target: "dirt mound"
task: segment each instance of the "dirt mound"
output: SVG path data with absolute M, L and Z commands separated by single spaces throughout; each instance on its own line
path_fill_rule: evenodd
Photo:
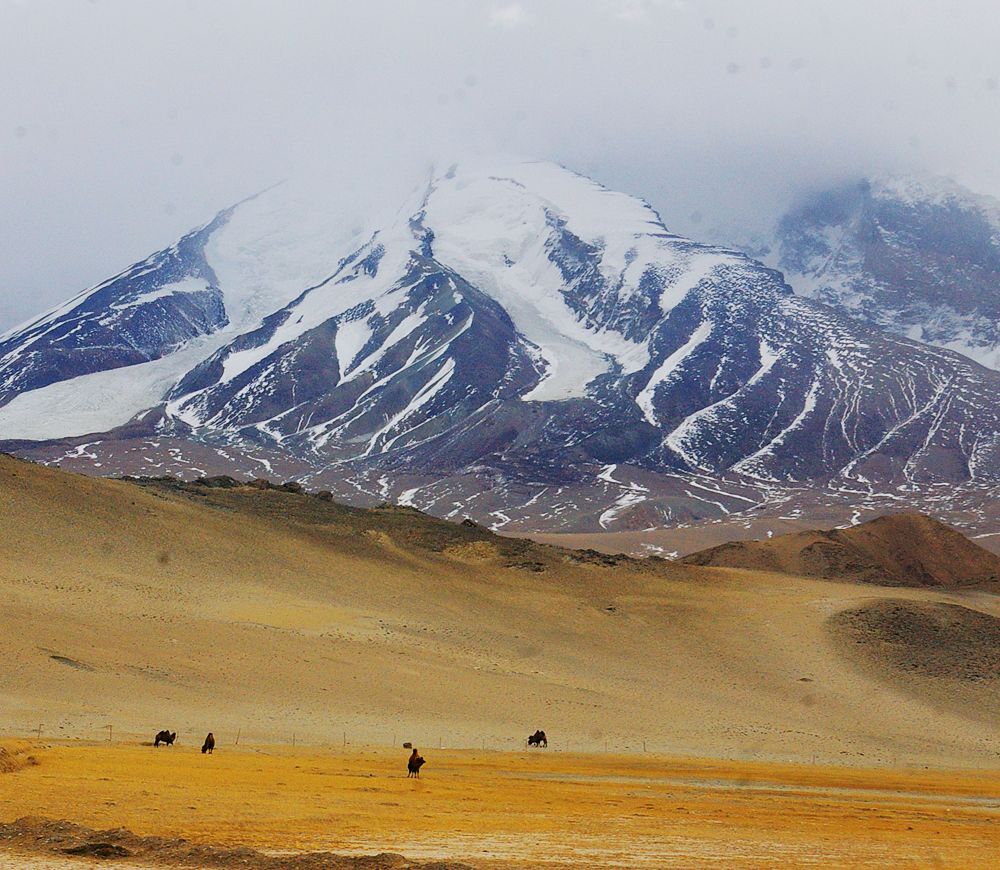
M 253 849 L 238 847 L 224 847 L 192 843 L 186 839 L 138 836 L 123 828 L 99 831 L 62 820 L 26 817 L 9 824 L 0 824 L 0 844 L 33 853 L 54 853 L 95 858 L 130 858 L 171 866 L 191 866 L 203 868 L 249 868 L 253 870 L 388 870 L 473 870 L 468 865 L 451 862 L 415 862 L 391 853 L 354 857 L 322 852 L 275 856 L 264 854 Z
M 132 853 L 127 849 L 117 844 L 104 842 L 88 842 L 83 844 L 62 849 L 64 853 L 74 856 L 107 859 L 123 857 L 130 857 Z
M 882 517 L 850 528 L 827 531 L 805 531 L 759 541 L 733 542 L 694 553 L 680 560 L 691 565 L 741 568 L 891 586 L 937 587 L 996 585 L 1000 576 L 1000 557 L 980 547 L 955 530 L 932 518 L 921 514 L 898 514 Z
M 11 773 L 21 770 L 26 767 L 37 765 L 39 761 L 32 755 L 28 754 L 28 747 L 21 745 L 10 745 L 6 746 L 0 746 L 0 774 Z

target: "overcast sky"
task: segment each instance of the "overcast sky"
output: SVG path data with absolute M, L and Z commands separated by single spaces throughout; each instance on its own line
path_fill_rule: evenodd
M 282 178 L 308 176 L 332 191 L 362 187 L 376 200 L 389 179 L 468 152 L 502 152 L 556 160 L 653 203 L 673 230 L 709 238 L 720 226 L 760 230 L 799 189 L 878 171 L 917 171 L 949 175 L 983 192 L 1000 194 L 1000 9 L 994 0 L 834 0 L 518 0 L 259 2 L 252 0 L 0 0 L 0 330 L 111 275 L 207 219 L 217 210 Z

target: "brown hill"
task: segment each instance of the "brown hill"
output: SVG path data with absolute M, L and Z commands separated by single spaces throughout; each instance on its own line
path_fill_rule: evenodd
M 888 586 L 933 587 L 981 586 L 995 584 L 1000 576 L 1000 557 L 980 547 L 955 530 L 932 518 L 921 514 L 896 514 L 882 517 L 850 528 L 827 531 L 804 531 L 763 540 L 728 543 L 688 555 L 680 561 L 691 565 L 741 568 Z
M 956 679 L 930 685 L 894 659 L 877 673 L 831 635 L 828 618 L 879 597 L 942 603 L 955 596 L 935 589 L 880 589 L 796 576 L 776 585 L 773 575 L 570 551 L 497 536 L 473 524 L 443 522 L 407 508 L 352 509 L 292 487 L 238 486 L 227 480 L 185 484 L 170 480 L 135 482 L 94 479 L 0 457 L 0 734 L 106 738 L 150 740 L 160 728 L 178 732 L 179 746 L 197 745 L 212 730 L 222 746 L 243 742 L 382 743 L 518 749 L 535 728 L 545 729 L 555 750 L 642 749 L 688 754 L 834 758 L 845 763 L 890 758 L 967 764 L 996 750 L 982 735 L 981 723 L 997 706 Z M 1000 596 L 976 591 L 964 603 L 977 612 L 1000 616 Z

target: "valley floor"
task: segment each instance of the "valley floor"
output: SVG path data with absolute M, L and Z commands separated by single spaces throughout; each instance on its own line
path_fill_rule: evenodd
M 195 843 L 252 847 L 267 855 L 321 850 L 344 854 L 401 853 L 417 861 L 458 861 L 490 870 L 536 867 L 909 867 L 996 867 L 1000 828 L 1000 777 L 997 770 L 874 769 L 679 758 L 651 755 L 572 754 L 550 750 L 499 752 L 421 748 L 428 761 L 420 781 L 405 778 L 405 749 L 349 747 L 345 749 L 222 746 L 210 757 L 187 744 L 159 750 L 136 744 L 58 743 L 29 747 L 35 763 L 0 775 L 0 824 L 30 815 L 70 820 L 95 829 L 125 827 L 139 835 L 187 838 Z M 7 839 L 0 847 L 0 867 L 66 870 L 88 866 L 86 859 L 66 859 L 50 846 L 29 849 L 1 825 Z M 155 851 L 138 851 L 122 867 L 162 864 Z M 261 854 L 239 866 L 268 866 Z

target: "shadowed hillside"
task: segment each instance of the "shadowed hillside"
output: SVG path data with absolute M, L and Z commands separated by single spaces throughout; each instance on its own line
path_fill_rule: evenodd
M 948 703 L 957 695 L 966 697 L 985 710 L 985 721 L 993 723 L 1000 714 L 1000 618 L 957 604 L 886 599 L 872 602 L 841 612 L 830 618 L 829 629 L 847 655 L 857 660 L 863 668 L 911 692 L 917 688 Z
M 644 570 L 676 573 L 676 568 L 664 559 L 638 560 L 622 555 L 609 555 L 590 550 L 570 550 L 535 543 L 527 539 L 502 537 L 469 519 L 453 522 L 442 520 L 411 507 L 386 503 L 373 508 L 359 508 L 335 502 L 329 492 L 307 493 L 297 482 L 275 484 L 263 478 L 247 483 L 224 476 L 185 481 L 172 477 L 154 478 L 123 478 L 152 494 L 185 499 L 197 505 L 278 523 L 335 544 L 337 549 L 372 556 L 372 541 L 390 542 L 394 546 L 425 554 L 439 554 L 462 561 L 542 572 L 555 565 L 588 563 L 609 567 L 625 565 Z

